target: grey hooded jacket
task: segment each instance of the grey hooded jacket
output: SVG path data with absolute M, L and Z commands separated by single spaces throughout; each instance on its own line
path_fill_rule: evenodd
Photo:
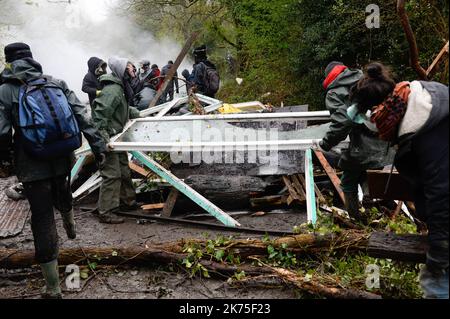
M 124 77 L 128 62 L 128 60 L 119 58 L 111 58 L 109 61 L 109 66 L 112 71 L 112 74 L 108 74 L 100 77 L 100 81 L 103 87 L 101 94 L 94 100 L 92 108 L 92 117 L 96 126 L 100 131 L 106 143 L 108 143 L 111 137 L 122 132 L 125 126 L 130 119 L 137 118 L 140 116 L 138 110 L 133 107 L 131 107 L 127 101 L 124 90 Z

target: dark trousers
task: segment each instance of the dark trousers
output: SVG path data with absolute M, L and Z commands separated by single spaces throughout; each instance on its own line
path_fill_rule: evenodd
M 59 210 L 62 214 L 69 213 L 72 209 L 72 196 L 69 179 L 68 177 L 57 177 L 37 182 L 24 183 L 24 187 L 25 193 L 30 204 L 32 214 L 31 219 L 31 223 L 34 240 L 36 261 L 41 264 L 55 260 L 58 256 L 58 238 L 54 213 L 54 207 Z
M 421 135 L 413 140 L 412 145 L 413 154 L 409 161 L 416 161 L 417 168 L 416 175 L 420 181 L 415 190 L 415 201 L 417 212 L 427 224 L 429 232 L 429 239 L 430 249 L 428 255 L 428 263 L 432 263 L 439 264 L 443 269 L 448 269 L 449 263 L 449 141 L 448 137 L 449 123 L 448 117 L 433 129 Z

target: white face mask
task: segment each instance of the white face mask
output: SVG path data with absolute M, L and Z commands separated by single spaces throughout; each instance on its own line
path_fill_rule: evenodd
M 372 113 L 369 109 L 366 114 L 361 114 L 357 108 L 357 104 L 354 104 L 348 108 L 347 113 L 348 117 L 355 123 L 359 124 L 363 124 L 370 130 L 374 132 L 378 132 L 378 130 L 375 124 L 370 121 Z

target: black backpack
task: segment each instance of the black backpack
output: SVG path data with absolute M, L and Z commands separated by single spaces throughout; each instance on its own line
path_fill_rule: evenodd
M 205 88 L 205 93 L 208 95 L 214 95 L 219 91 L 220 85 L 220 77 L 219 73 L 215 67 L 209 66 L 205 63 L 202 62 L 204 69 L 203 80 Z

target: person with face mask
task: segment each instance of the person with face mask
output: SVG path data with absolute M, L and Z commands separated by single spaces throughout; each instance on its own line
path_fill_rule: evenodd
M 151 63 L 149 60 L 143 60 L 139 63 L 141 67 L 139 71 L 139 79 L 140 81 L 144 81 L 150 74 L 152 70 L 151 69 L 150 67 Z
M 139 111 L 129 105 L 134 96 L 132 85 L 133 80 L 137 77 L 136 70 L 133 64 L 126 59 L 114 57 L 108 61 L 112 74 L 104 75 L 100 77 L 100 82 L 103 87 L 101 94 L 94 100 L 93 105 L 92 116 L 93 120 L 103 137 L 106 143 L 109 143 L 111 137 L 122 132 L 127 122 L 131 119 L 139 117 Z M 127 211 L 137 209 L 135 190 L 132 181 L 129 166 L 128 154 L 125 152 L 114 152 L 111 149 L 106 155 L 106 160 L 100 171 L 103 180 L 101 185 L 98 206 L 99 218 L 102 223 L 116 224 L 125 222 L 122 218 L 117 217 L 114 213 L 120 211 Z
M 101 88 L 99 77 L 107 73 L 107 63 L 99 58 L 95 57 L 91 57 L 88 62 L 88 72 L 85 76 L 83 80 L 82 87 L 82 91 L 88 95 L 90 104 L 92 107 L 92 103 L 100 92 Z

